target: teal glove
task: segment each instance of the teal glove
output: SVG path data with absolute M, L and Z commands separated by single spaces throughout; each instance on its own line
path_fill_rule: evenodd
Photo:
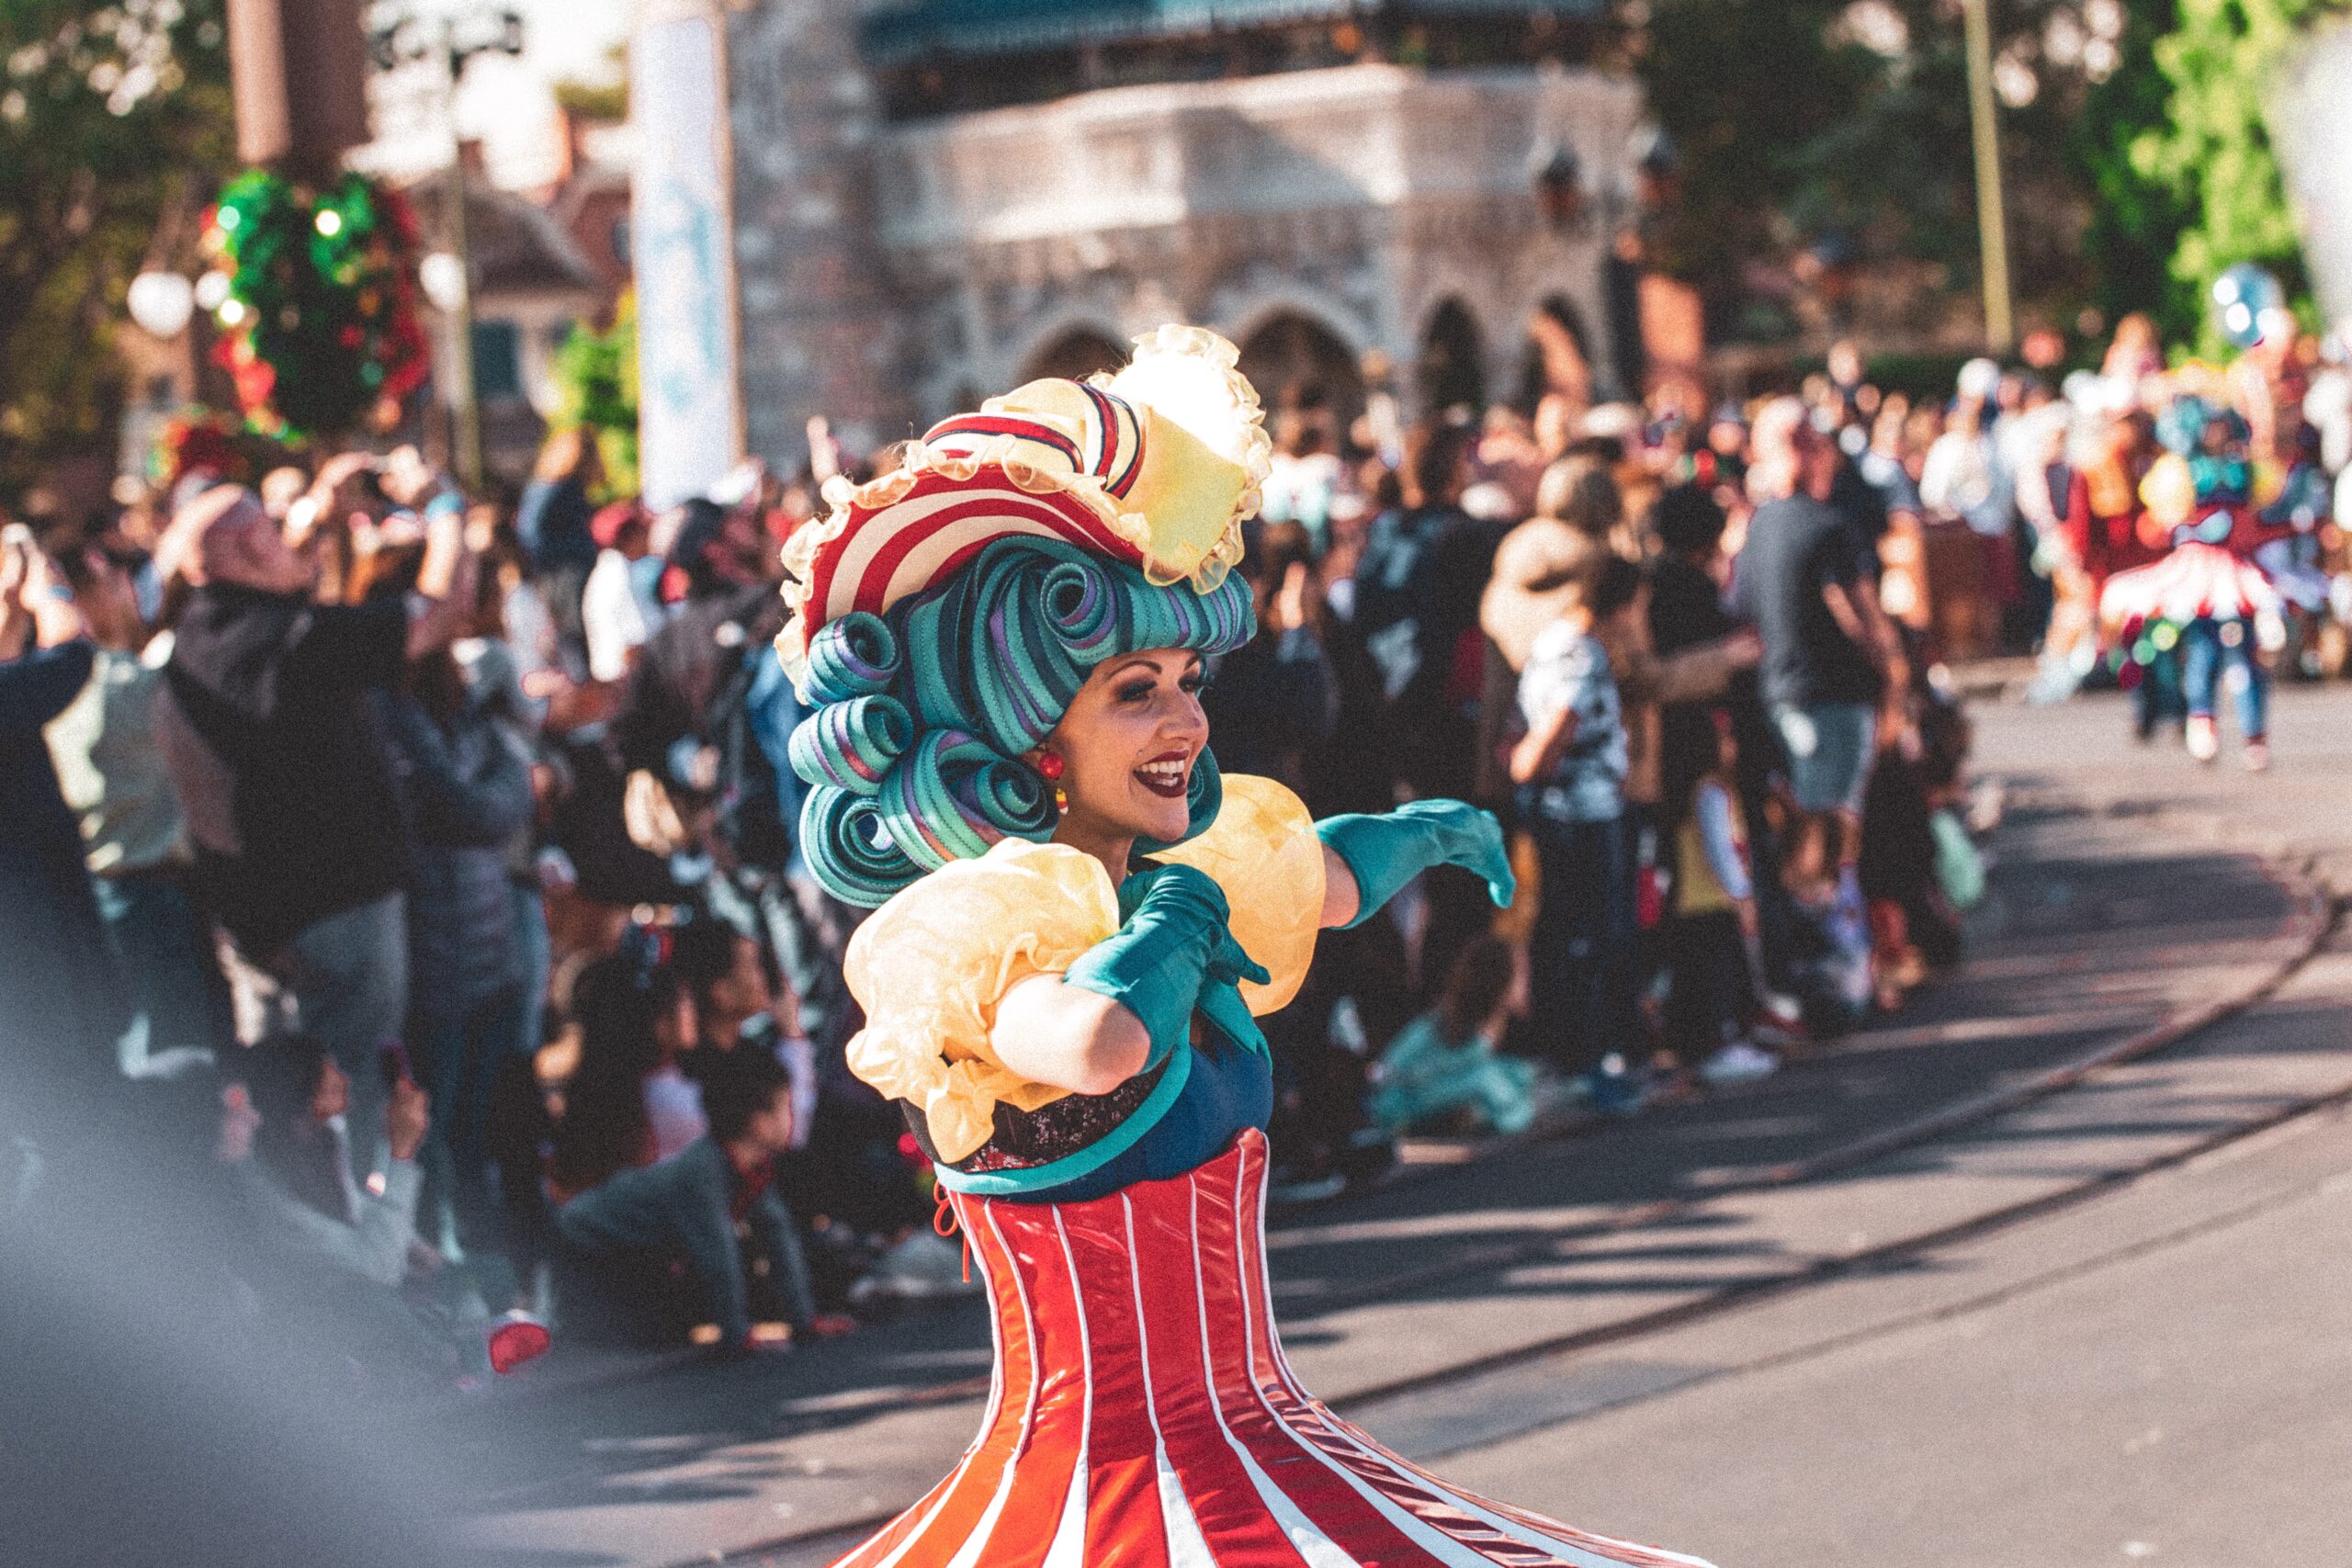
M 1235 987 L 1242 979 L 1265 984 L 1270 973 L 1250 960 L 1228 931 L 1229 908 L 1221 887 L 1209 876 L 1190 865 L 1155 864 L 1131 874 L 1119 889 L 1123 921 L 1120 930 L 1082 954 L 1063 976 L 1063 983 L 1099 994 L 1125 1007 L 1144 1023 L 1151 1043 L 1145 1070 L 1158 1066 L 1189 1039 L 1192 1016 L 1207 988 Z
M 1430 799 L 1411 802 L 1386 815 L 1340 815 L 1316 823 L 1317 837 L 1347 863 L 1359 887 L 1360 904 L 1350 928 L 1373 916 L 1420 872 L 1439 864 L 1460 865 L 1484 879 L 1498 908 L 1509 906 L 1517 886 L 1499 824 L 1492 814 L 1457 800 Z

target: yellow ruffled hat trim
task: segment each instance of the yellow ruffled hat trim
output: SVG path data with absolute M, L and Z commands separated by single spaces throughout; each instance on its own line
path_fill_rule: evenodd
M 951 862 L 892 897 L 862 924 L 849 943 L 844 966 L 848 987 L 866 1013 L 866 1026 L 847 1044 L 847 1066 L 876 1091 L 922 1109 L 933 1149 L 949 1163 L 964 1159 L 989 1140 L 999 1102 L 1033 1112 L 1071 1092 L 1023 1078 L 1001 1065 L 989 1043 L 998 1002 L 1014 985 L 1037 974 L 1058 974 L 1118 929 L 1117 895 L 1101 861 L 1070 846 L 1006 839 L 978 859 Z M 1226 775 L 1219 818 L 1206 832 L 1158 858 L 1194 865 L 1224 886 L 1232 910 L 1230 932 L 1272 977 L 1239 988 L 1253 1016 L 1275 1011 L 1295 998 L 1311 963 L 1324 897 L 1324 854 L 1304 802 L 1278 782 L 1248 775 Z
M 1197 592 L 1214 592 L 1242 557 L 1241 524 L 1258 513 L 1272 456 L 1260 398 L 1238 367 L 1236 345 L 1206 329 L 1169 324 L 1138 337 L 1128 367 L 1087 381 L 1039 380 L 987 401 L 977 414 L 953 418 L 900 450 L 900 467 L 860 487 L 838 477 L 824 488 L 829 514 L 797 531 L 783 550 L 789 618 L 775 645 L 795 685 L 804 684 L 808 638 L 858 598 L 861 584 L 838 581 L 819 568 L 839 558 L 853 532 L 916 525 L 925 511 L 900 503 L 946 486 L 1002 483 L 1032 495 L 1068 498 L 1085 508 L 1151 581 L 1165 586 L 1188 581 Z M 880 608 L 931 583 L 924 581 L 866 596 L 856 607 Z M 813 603 L 823 576 L 827 604 Z

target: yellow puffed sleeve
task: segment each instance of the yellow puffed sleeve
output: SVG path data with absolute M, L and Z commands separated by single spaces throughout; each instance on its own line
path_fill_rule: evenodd
M 978 859 L 954 862 L 907 887 L 875 911 L 854 934 L 845 953 L 844 978 L 866 1014 L 866 1025 L 846 1046 L 851 1072 L 883 1094 L 922 1107 L 936 1153 L 950 1163 L 972 1154 L 993 1134 L 993 1107 L 1001 1100 L 1032 1112 L 1070 1092 L 1018 1077 L 998 1062 L 989 1043 L 998 1002 L 1012 986 L 1037 973 L 1061 973 L 1085 951 L 1116 931 L 1119 919 L 1116 894 L 1100 861 L 1069 846 L 1006 840 Z
M 1229 931 L 1250 956 L 1272 973 L 1264 986 L 1244 982 L 1238 990 L 1253 1016 L 1264 1016 L 1288 1004 L 1299 990 L 1313 957 L 1326 891 L 1324 852 L 1305 803 L 1283 784 L 1261 776 L 1228 774 L 1223 776 L 1223 802 L 1214 824 L 1203 834 L 1153 858 L 1196 867 L 1219 884 L 1230 906 Z

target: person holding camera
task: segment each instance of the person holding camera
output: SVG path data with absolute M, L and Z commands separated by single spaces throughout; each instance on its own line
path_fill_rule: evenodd
M 41 728 L 72 704 L 90 677 L 95 655 L 66 581 L 23 525 L 11 525 L 0 537 L 0 1213 L 30 1183 L 11 1148 L 16 1136 L 48 1143 L 58 1131 L 51 1110 L 86 1117 L 112 1069 L 112 1043 L 122 1022 L 103 931 L 84 864 L 81 834 L 64 798 Z
M 409 996 L 404 892 L 412 871 L 400 789 L 382 731 L 378 694 L 400 682 L 411 661 L 459 636 L 472 602 L 473 563 L 463 538 L 463 498 L 407 448 L 382 466 L 380 485 L 390 501 L 421 521 L 425 550 L 413 589 L 400 596 L 356 605 L 317 602 L 317 556 L 293 518 L 282 528 L 244 488 L 220 485 L 196 497 L 175 519 L 157 550 L 162 570 L 193 584 L 180 620 L 157 722 L 196 852 L 198 893 L 232 938 L 243 1034 L 257 1038 L 266 1014 L 320 1038 L 353 1085 L 354 1125 L 368 1132 L 355 1156 L 363 1176 L 377 1168 L 381 1086 L 368 1059 L 377 1041 L 402 1033 Z

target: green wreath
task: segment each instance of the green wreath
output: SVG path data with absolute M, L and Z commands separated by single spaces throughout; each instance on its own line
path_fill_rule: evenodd
M 389 423 L 401 400 L 424 381 L 430 356 L 416 307 L 417 224 L 404 197 L 352 173 L 316 194 L 277 172 L 256 169 L 239 175 L 224 189 L 209 220 L 205 244 L 230 279 L 216 313 L 222 331 L 215 356 L 232 374 L 244 415 L 256 430 L 282 438 L 342 434 L 373 416 Z

